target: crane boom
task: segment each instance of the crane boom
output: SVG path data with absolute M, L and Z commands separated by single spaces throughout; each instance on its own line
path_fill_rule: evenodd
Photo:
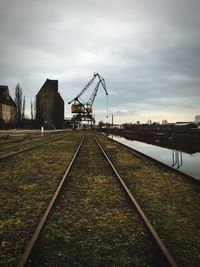
M 87 103 L 86 102 L 87 106 L 88 106 L 92 107 L 94 100 L 97 94 L 98 89 L 101 82 L 102 81 L 98 81 L 98 82 L 94 90 Z
M 98 73 L 99 79 L 99 80 L 94 90 L 87 103 L 87 105 L 91 107 L 92 108 L 94 101 L 98 91 L 98 89 L 100 85 L 101 84 L 104 89 L 104 90 L 107 96 L 108 94 L 106 87 L 105 81 L 103 77 L 101 77 Z
M 90 86 L 94 81 L 97 75 L 97 73 L 94 73 L 94 74 L 93 78 L 89 81 L 83 89 L 74 99 L 67 103 L 70 104 L 74 101 L 78 101 L 79 97 L 84 94 L 84 93 Z

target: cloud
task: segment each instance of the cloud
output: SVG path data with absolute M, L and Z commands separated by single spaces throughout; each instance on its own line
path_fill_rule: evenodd
M 140 120 L 144 122 L 148 119 L 157 120 L 164 116 L 169 120 L 193 120 L 195 115 L 199 113 L 200 91 L 200 63 L 199 59 L 200 51 L 200 0 L 157 0 L 153 1 L 143 0 L 116 0 L 106 1 L 88 0 L 84 1 L 76 0 L 41 1 L 21 0 L 16 1 L 6 0 L 0 0 L 0 36 L 1 40 L 0 53 L 0 83 L 8 85 L 13 95 L 16 83 L 20 82 L 27 99 L 33 98 L 47 78 L 59 80 L 59 90 L 66 103 L 74 97 L 85 85 L 91 79 L 94 72 L 98 72 L 105 78 L 109 94 L 109 107 L 110 113 L 116 113 L 116 119 L 121 122 L 129 120 Z M 94 106 L 97 119 L 101 119 L 101 114 L 104 114 L 106 99 L 104 92 L 99 90 Z M 66 115 L 71 111 L 66 104 Z

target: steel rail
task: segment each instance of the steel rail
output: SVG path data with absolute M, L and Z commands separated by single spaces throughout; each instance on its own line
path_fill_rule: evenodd
M 138 203 L 135 198 L 130 191 L 121 177 L 111 161 L 106 153 L 95 136 L 94 137 L 94 138 L 97 144 L 105 157 L 109 163 L 114 172 L 118 179 L 125 192 L 128 196 L 130 200 L 134 206 L 137 210 L 141 218 L 142 219 L 153 238 L 162 253 L 170 266 L 173 267 L 177 267 L 177 265 L 174 259 L 167 248 L 166 247 L 157 233 L 145 214 Z
M 6 144 L 10 144 L 24 141 L 26 139 L 24 138 L 22 139 L 14 140 L 10 140 L 5 142 L 1 142 L 2 140 L 0 142 L 0 146 Z
M 41 146 L 45 144 L 47 144 L 51 142 L 52 141 L 56 141 L 65 136 L 63 134 L 58 137 L 53 139 L 54 138 L 50 138 L 52 139 L 45 142 L 38 144 L 34 146 L 32 146 L 28 148 L 23 149 L 7 155 L 2 157 L 0 157 L 0 161 L 16 155 L 22 153 L 33 149 Z M 66 136 L 68 136 L 67 134 Z
M 22 144 L 12 145 L 14 146 L 5 147 L 0 149 L 0 152 L 3 151 L 17 147 L 25 144 L 25 145 L 30 143 L 31 142 L 26 142 Z M 20 140 L 22 141 L 18 141 L 18 142 L 22 142 L 25 140 Z
M 3 148 L 0 148 L 0 152 L 3 151 L 14 148 L 19 147 L 23 145 L 25 145 L 36 142 L 39 140 L 34 140 L 30 141 L 32 140 L 27 140 L 26 142 L 18 144 L 12 146 L 8 146 Z M 52 137 L 43 138 L 46 140 L 50 139 L 51 138 L 53 137 L 51 136 Z M 26 140 L 20 140 L 22 141 L 18 141 L 18 142 L 22 142 Z M 37 136 L 38 139 L 40 136 Z
M 147 155 L 137 150 L 119 142 L 119 141 L 113 139 L 103 134 L 102 134 L 103 136 L 116 143 L 124 147 L 128 151 L 136 156 L 141 159 L 145 159 L 145 158 L 159 165 L 164 168 L 169 170 L 184 177 L 184 178 L 192 180 L 194 182 L 200 183 L 200 181 L 199 179 L 194 177 L 179 170 L 175 169 L 168 165 L 162 162 Z
M 47 220 L 49 214 L 61 190 L 64 183 L 73 164 L 79 152 L 83 142 L 85 138 L 85 135 L 84 135 L 73 157 L 63 177 L 58 186 L 43 215 L 31 238 L 28 243 L 26 248 L 17 266 L 20 267 L 24 267 L 28 260 L 39 237 L 40 234 Z
M 21 142 L 19 143 L 21 144 L 17 144 L 1 148 L 0 147 L 0 152 L 6 150 L 14 148 L 20 146 L 25 145 L 31 143 L 38 142 L 38 140 L 36 140 L 42 136 L 38 134 L 39 135 L 35 136 L 30 137 L 34 140 L 29 139 L 31 140 L 21 139 L 23 140 L 13 141 L 16 142 Z M 52 136 L 48 136 L 43 138 L 45 140 L 47 140 L 52 138 Z M 22 142 L 24 142 L 24 143 L 20 143 Z
M 140 152 L 136 150 L 130 150 L 133 149 L 124 144 L 120 143 L 120 142 L 113 139 L 102 133 L 100 133 L 101 135 L 109 139 L 110 140 L 111 140 L 117 143 L 118 144 L 119 144 L 126 148 L 126 150 L 127 150 L 133 154 L 137 157 L 141 159 L 142 159 L 142 155 L 138 153 L 140 153 Z

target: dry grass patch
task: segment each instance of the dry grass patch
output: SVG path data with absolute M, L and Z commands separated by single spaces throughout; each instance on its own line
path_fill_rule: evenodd
M 116 165 L 117 169 L 136 198 L 146 213 L 168 247 L 177 260 L 179 266 L 198 266 L 200 261 L 200 230 L 199 226 L 200 218 L 200 187 L 198 183 L 195 183 L 179 175 L 160 167 L 147 159 L 142 160 L 137 158 L 123 147 L 117 144 L 116 147 L 111 150 L 107 149 L 108 145 L 113 143 L 113 141 L 99 135 L 99 139 L 104 145 L 104 147 L 112 161 Z

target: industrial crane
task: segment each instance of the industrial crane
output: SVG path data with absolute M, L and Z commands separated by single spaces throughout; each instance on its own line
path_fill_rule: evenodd
M 67 104 L 69 104 L 73 103 L 71 107 L 71 112 L 74 114 L 73 119 L 74 122 L 79 121 L 89 121 L 92 123 L 90 124 L 95 123 L 95 120 L 92 114 L 93 110 L 92 109 L 93 104 L 98 91 L 100 85 L 102 85 L 103 89 L 108 97 L 108 93 L 106 88 L 106 84 L 104 78 L 97 73 L 94 73 L 93 77 L 86 85 L 78 95 Z M 89 99 L 86 103 L 83 103 L 80 99 L 80 98 L 94 82 L 97 77 L 98 81 L 96 85 L 92 94 Z

